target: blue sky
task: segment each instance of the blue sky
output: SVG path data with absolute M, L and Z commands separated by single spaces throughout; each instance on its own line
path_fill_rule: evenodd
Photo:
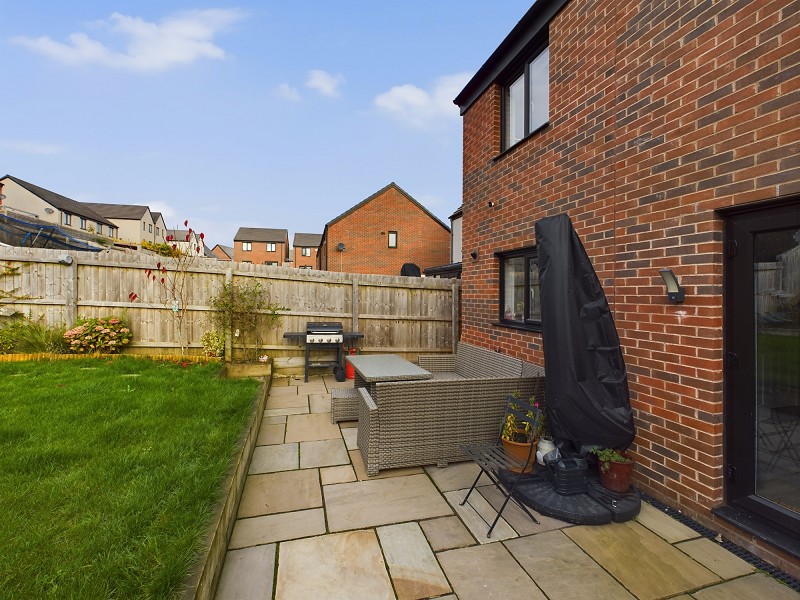
M 142 204 L 163 212 L 170 228 L 188 219 L 195 229 L 205 232 L 207 243 L 229 245 L 240 226 L 287 228 L 290 233 L 321 232 L 326 223 L 393 180 L 444 222 L 461 203 L 461 120 L 452 99 L 530 7 L 531 1 L 439 0 L 304 2 L 179 3 L 170 1 L 104 2 L 42 0 L 0 1 L 3 127 L 0 136 L 0 176 L 7 173 L 81 201 Z

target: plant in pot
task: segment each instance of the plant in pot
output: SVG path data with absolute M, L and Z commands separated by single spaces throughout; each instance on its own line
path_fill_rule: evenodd
M 523 462 L 527 460 L 529 456 L 535 456 L 537 444 L 545 423 L 545 413 L 543 404 L 532 397 L 529 402 L 535 409 L 527 411 L 526 415 L 532 422 L 520 420 L 514 413 L 509 412 L 506 417 L 501 434 L 501 441 L 505 450 Z M 511 407 L 515 410 L 521 410 L 518 405 L 512 403 Z M 526 474 L 534 468 L 532 464 L 525 469 Z
M 625 452 L 610 448 L 601 449 L 595 448 L 590 451 L 598 457 L 601 482 L 603 486 L 612 491 L 620 493 L 624 493 L 628 491 L 630 485 L 634 463 L 633 458 Z

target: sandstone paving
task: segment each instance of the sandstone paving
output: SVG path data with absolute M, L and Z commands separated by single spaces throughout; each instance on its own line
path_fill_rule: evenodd
M 699 534 L 662 511 L 645 502 L 642 502 L 640 512 L 634 519 L 670 543 L 674 543 L 699 537 Z
M 743 560 L 708 538 L 702 538 L 677 544 L 676 547 L 687 554 L 722 578 L 729 579 L 749 574 L 755 571 L 755 567 Z
M 274 544 L 227 552 L 217 589 L 215 599 L 220 600 L 271 600 L 273 594 L 276 548 Z
M 248 474 L 268 473 L 293 470 L 298 468 L 299 464 L 298 449 L 299 450 L 297 443 L 262 446 L 256 446 L 253 451 L 249 468 Z
M 423 519 L 452 514 L 452 510 L 424 474 L 324 486 L 323 490 L 328 521 L 330 531 L 341 531 Z
M 511 499 L 502 513 L 502 518 L 521 536 L 539 533 L 569 526 L 567 522 L 554 518 L 545 516 L 530 508 L 531 514 L 535 516 L 539 522 L 538 524 Z M 476 488 L 476 492 L 480 493 L 492 506 L 496 510 L 501 507 L 505 497 L 493 484 Z
M 418 523 L 411 522 L 380 527 L 376 529 L 398 600 L 416 600 L 441 595 L 452 591 Z
M 461 504 L 468 490 L 458 490 L 445 493 L 445 497 L 457 514 L 462 520 L 479 543 L 484 544 L 517 537 L 517 533 L 502 516 L 497 522 L 489 537 L 488 533 L 489 527 L 497 515 L 496 511 L 477 490 L 471 494 L 467 503 L 462 506 Z
M 428 466 L 424 469 L 429 475 L 438 489 L 443 492 L 446 492 L 463 489 L 468 489 L 472 484 L 480 471 L 480 469 L 474 462 L 468 461 L 469 462 L 451 463 L 445 468 L 440 468 L 436 466 Z M 479 482 L 479 485 L 487 483 L 491 481 L 484 475 Z
M 309 394 L 309 405 L 311 413 L 331 413 L 331 401 L 330 394 L 326 393 L 324 394 Z
M 341 439 L 341 432 L 336 424 L 331 423 L 331 417 L 330 413 L 317 413 L 313 414 L 303 414 L 289 415 L 287 418 L 287 426 L 285 438 L 285 442 L 292 442 L 313 441 L 331 439 Z
M 417 467 L 399 468 L 381 470 L 377 476 L 368 477 L 361 453 L 357 449 L 349 452 L 352 464 L 359 480 L 372 480 L 396 477 L 401 477 L 418 474 L 423 474 L 424 472 L 421 468 Z
M 274 473 L 249 475 L 246 479 L 239 507 L 238 517 L 242 518 L 322 507 L 322 496 L 317 469 L 305 469 L 307 470 L 289 471 Z
M 322 485 L 329 485 L 339 483 L 353 482 L 357 480 L 355 473 L 351 465 L 347 464 L 338 466 L 326 467 L 320 469 L 320 474 Z
M 432 519 L 421 521 L 420 525 L 432 549 L 437 552 L 457 548 L 475 545 L 476 541 L 459 518 L 455 516 Z
M 325 467 L 339 465 L 349 465 L 350 462 L 348 453 L 343 440 L 340 438 L 338 439 L 300 442 L 300 468 Z
M 270 418 L 274 417 L 283 416 L 284 418 L 289 415 L 294 415 L 305 414 L 309 413 L 307 405 L 306 407 L 295 407 L 285 408 L 269 409 L 265 409 L 264 414 L 266 418 Z
M 572 600 L 578 598 L 601 598 L 605 600 L 633 600 L 633 596 L 561 531 L 555 530 L 506 541 L 504 545 L 550 600 Z
M 314 537 L 281 543 L 280 558 L 277 570 L 275 597 L 281 600 L 321 600 L 337 598 L 352 600 L 394 600 L 395 596 L 377 538 L 375 530 L 361 530 Z
M 308 395 L 271 396 L 268 397 L 265 407 L 268 410 L 292 408 L 302 408 L 308 410 Z
M 307 537 L 326 533 L 325 515 L 322 508 L 239 519 L 235 522 L 229 547 L 233 549 Z
M 262 446 L 265 445 L 282 444 L 284 440 L 285 424 L 283 423 L 270 423 L 262 422 L 256 442 L 256 445 Z
M 530 577 L 514 559 L 501 542 L 445 551 L 436 555 L 459 600 L 508 600 L 542 600 L 546 598 Z
M 276 415 L 274 416 L 265 416 L 262 420 L 262 425 L 271 424 L 284 424 L 284 427 L 286 422 L 286 415 Z
M 287 386 L 271 386 L 269 392 L 267 402 L 269 403 L 270 399 L 282 397 L 293 396 L 298 396 L 298 390 L 297 386 L 293 385 L 289 385 Z
M 297 393 L 309 395 L 310 394 L 324 394 L 328 393 L 328 389 L 323 382 L 314 382 L 310 381 L 309 383 L 302 383 L 297 385 Z
M 698 600 L 784 600 L 799 600 L 800 594 L 766 575 L 759 573 L 725 582 L 693 593 L 692 597 Z
M 643 526 L 635 521 L 597 526 L 580 526 L 563 529 L 565 533 L 599 564 L 636 596 L 642 599 L 659 598 L 694 590 L 720 581 L 719 577 Z
M 342 430 L 349 428 L 357 428 L 358 426 L 358 421 L 341 421 L 340 420 L 339 425 Z
M 358 449 L 358 444 L 357 440 L 358 428 L 346 428 L 342 430 L 342 435 L 344 439 L 348 451 Z

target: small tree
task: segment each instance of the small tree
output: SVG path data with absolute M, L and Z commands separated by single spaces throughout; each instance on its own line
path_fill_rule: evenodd
M 28 298 L 28 296 L 18 294 L 19 288 L 16 287 L 9 290 L 0 289 L 0 303 L 12 303 L 18 300 Z M 19 275 L 20 269 L 21 268 L 12 266 L 10 264 L 6 263 L 0 271 L 0 280 L 7 278 L 11 278 Z
M 263 341 L 261 333 L 278 325 L 281 317 L 279 311 L 287 309 L 276 304 L 271 303 L 266 299 L 264 289 L 258 281 L 249 281 L 242 285 L 235 283 L 225 283 L 219 293 L 210 299 L 210 303 L 214 312 L 212 318 L 218 329 L 229 333 L 232 337 L 239 338 L 244 349 L 244 354 L 246 359 L 248 342 L 252 339 L 253 347 L 252 360 L 257 359 L 259 348 Z
M 190 269 L 195 266 L 202 249 L 199 244 L 193 248 L 189 246 L 194 232 L 190 227 L 185 237 L 186 244 L 182 247 L 172 234 L 166 237 L 167 247 L 164 251 L 162 261 L 158 261 L 154 268 L 145 269 L 145 275 L 151 285 L 156 285 L 159 303 L 170 312 L 174 331 L 179 342 L 181 357 L 186 353 L 188 342 L 186 338 L 188 306 L 188 289 L 187 285 Z M 134 292 L 130 292 L 129 296 L 130 302 L 134 302 L 140 297 Z M 204 233 L 197 234 L 202 245 L 204 239 Z M 188 227 L 188 219 L 183 226 Z

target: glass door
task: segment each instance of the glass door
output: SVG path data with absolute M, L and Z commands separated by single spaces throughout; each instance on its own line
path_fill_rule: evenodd
M 800 204 L 794 203 L 779 207 L 748 212 L 731 217 L 726 225 L 726 438 L 726 451 L 728 459 L 728 502 L 766 518 L 789 531 L 800 532 Z

